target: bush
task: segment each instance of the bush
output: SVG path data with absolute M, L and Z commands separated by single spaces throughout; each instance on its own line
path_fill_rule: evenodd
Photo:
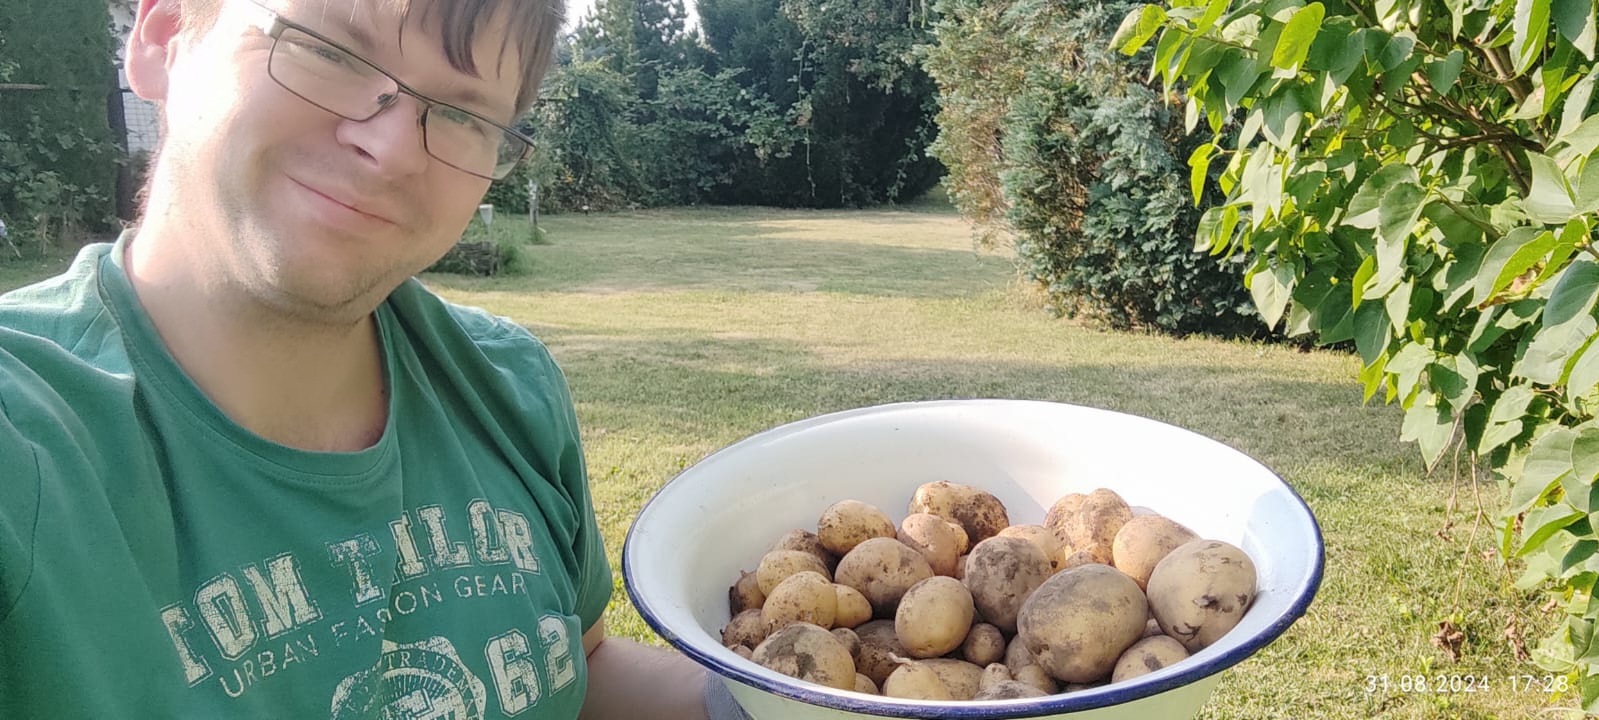
M 40 90 L 0 90 L 0 193 L 0 216 L 6 217 L 12 241 L 36 241 L 41 248 L 84 229 L 103 229 L 113 226 L 113 190 L 118 153 L 112 142 L 107 116 L 107 99 L 113 89 L 110 18 L 105 0 L 62 0 L 53 3 L 30 0 L 0 0 L 0 83 L 43 85 Z
M 1247 295 L 1240 286 L 1241 265 L 1190 251 L 1200 214 L 1189 197 L 1184 160 L 1197 141 L 1185 138 L 1181 118 L 1161 92 L 1146 85 L 1140 64 L 1112 55 L 1106 46 L 1130 3 L 944 0 L 940 5 L 939 47 L 928 51 L 928 66 L 944 93 L 940 140 L 932 148 L 951 170 L 945 186 L 961 211 L 981 227 L 980 239 L 992 243 L 1009 236 L 1015 244 L 1024 273 L 1043 287 L 1054 311 L 1091 318 L 1114 327 L 1147 327 L 1175 333 L 1265 334 Z

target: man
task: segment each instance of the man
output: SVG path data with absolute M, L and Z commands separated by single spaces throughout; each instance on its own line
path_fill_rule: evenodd
M 141 0 L 125 60 L 132 89 L 161 106 L 164 130 L 138 226 L 112 244 L 87 247 L 63 276 L 0 298 L 0 718 L 578 717 L 698 718 L 706 717 L 706 673 L 677 654 L 606 636 L 602 617 L 613 582 L 590 502 L 573 408 L 564 379 L 539 341 L 507 320 L 442 302 L 411 278 L 451 248 L 489 185 L 527 154 L 527 140 L 506 127 L 533 102 L 562 19 L 559 0 Z

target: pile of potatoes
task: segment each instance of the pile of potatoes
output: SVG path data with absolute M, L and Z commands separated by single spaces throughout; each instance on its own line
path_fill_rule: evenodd
M 744 571 L 729 591 L 731 619 L 722 631 L 722 643 L 737 653 L 775 671 L 832 688 L 908 699 L 977 700 L 1036 697 L 1123 681 L 1174 664 L 1218 639 L 1238 623 L 1256 593 L 1256 572 L 1250 557 L 1233 545 L 1204 538 L 1159 514 L 1137 514 L 1117 493 L 1105 488 L 1063 496 L 1049 509 L 1041 525 L 1011 525 L 1004 505 L 989 492 L 942 480 L 919 486 L 898 526 L 880 508 L 845 499 L 823 510 L 814 532 L 800 528 L 783 535 L 752 572 Z

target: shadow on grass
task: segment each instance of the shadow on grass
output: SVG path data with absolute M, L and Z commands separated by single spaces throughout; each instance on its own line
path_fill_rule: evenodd
M 776 211 L 754 218 L 747 209 L 691 209 L 607 216 L 594 222 L 595 229 L 584 228 L 582 218 L 566 218 L 549 226 L 554 245 L 526 247 L 533 273 L 522 277 L 473 279 L 451 276 L 429 276 L 429 283 L 467 291 L 565 292 L 602 293 L 675 290 L 724 291 L 830 292 L 895 297 L 956 297 L 1006 285 L 1016 276 L 1012 260 L 999 253 L 974 250 L 950 218 L 928 213 L 894 212 L 852 213 Z
M 907 359 L 834 363 L 802 344 L 678 332 L 624 333 L 569 328 L 542 334 L 566 370 L 576 399 L 595 428 L 647 427 L 676 445 L 706 453 L 761 430 L 823 413 L 893 402 L 958 398 L 1020 398 L 1072 403 L 1133 414 L 1180 426 L 1237 448 L 1281 473 L 1307 464 L 1328 463 L 1380 472 L 1406 472 L 1415 470 L 1414 452 L 1396 440 L 1400 416 L 1392 407 L 1362 407 L 1358 389 L 1343 383 L 1307 381 L 1260 375 L 1258 368 L 1205 364 L 1200 360 L 1173 358 L 1170 364 L 1127 367 L 1109 363 L 1087 364 Z M 1300 492 L 1338 492 L 1338 488 L 1310 488 Z

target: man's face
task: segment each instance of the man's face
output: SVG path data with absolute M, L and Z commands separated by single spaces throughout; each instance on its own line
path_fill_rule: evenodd
M 401 281 L 432 263 L 455 243 L 490 182 L 445 164 L 425 152 L 419 100 L 406 95 L 371 120 L 349 121 L 311 104 L 280 86 L 267 72 L 274 41 L 251 22 L 259 10 L 250 0 L 223 0 L 218 21 L 202 35 L 175 42 L 166 61 L 165 101 L 166 134 L 160 157 L 179 213 L 200 237 L 184 238 L 194 262 L 206 263 L 206 281 L 226 283 L 271 308 L 309 321 L 352 322 L 371 310 Z M 514 42 L 501 59 L 502 35 L 492 29 L 479 33 L 473 49 L 480 79 L 455 71 L 446 60 L 439 32 L 417 7 L 402 28 L 401 17 L 373 0 L 265 0 L 265 4 L 285 19 L 310 28 L 366 58 L 425 95 L 465 107 L 498 122 L 509 123 L 519 86 Z

